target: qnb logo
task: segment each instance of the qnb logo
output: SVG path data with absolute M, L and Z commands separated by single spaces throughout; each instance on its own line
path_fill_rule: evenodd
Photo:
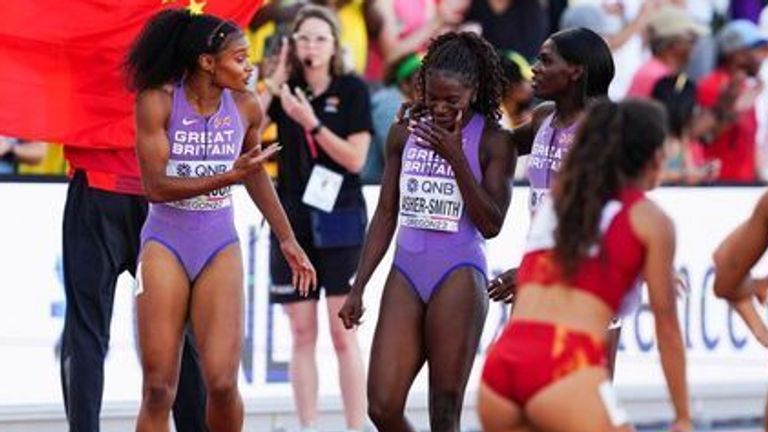
M 212 176 L 226 172 L 228 169 L 228 164 L 217 164 L 215 165 L 197 165 L 194 170 L 196 177 L 203 177 Z
M 419 184 L 418 180 L 412 178 L 407 181 L 407 188 L 408 192 L 413 193 L 417 191 L 418 189 Z
M 190 177 L 192 171 L 190 165 L 185 163 L 180 163 L 176 168 L 176 173 L 178 177 Z

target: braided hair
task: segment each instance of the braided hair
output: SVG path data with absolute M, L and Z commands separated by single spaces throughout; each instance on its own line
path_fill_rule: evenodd
M 497 123 L 501 116 L 500 105 L 507 83 L 497 52 L 487 41 L 475 33 L 467 32 L 448 32 L 434 39 L 429 46 L 418 74 L 416 86 L 418 99 L 421 103 L 425 103 L 426 78 L 428 73 L 435 71 L 446 72 L 458 75 L 468 84 L 477 88 L 476 98 L 469 104 L 472 110 L 485 116 L 488 122 Z
M 123 66 L 129 81 L 129 89 L 136 91 L 141 91 L 181 80 L 184 75 L 197 70 L 199 56 L 203 54 L 218 54 L 233 40 L 243 35 L 242 30 L 235 23 L 207 14 L 192 14 L 188 9 L 168 9 L 155 14 L 146 24 L 131 46 Z
M 555 232 L 555 255 L 568 277 L 574 273 L 580 260 L 599 239 L 599 224 L 603 208 L 609 200 L 615 198 L 626 183 L 639 177 L 664 143 L 667 123 L 665 109 L 658 102 L 630 99 L 617 103 L 602 98 L 590 108 L 577 134 L 575 142 L 568 154 L 560 171 L 553 191 L 554 207 L 558 222 Z

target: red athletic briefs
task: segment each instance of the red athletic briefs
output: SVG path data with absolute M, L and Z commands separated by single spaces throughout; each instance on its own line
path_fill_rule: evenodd
M 483 382 L 500 395 L 524 406 L 530 398 L 551 383 L 581 369 L 594 366 L 605 366 L 605 346 L 602 340 L 583 332 L 571 330 L 563 326 L 544 322 L 518 320 L 510 323 L 488 353 L 482 375 Z

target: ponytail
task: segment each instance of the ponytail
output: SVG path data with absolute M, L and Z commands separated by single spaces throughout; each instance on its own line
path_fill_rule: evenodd
M 599 241 L 599 224 L 605 204 L 616 197 L 628 182 L 638 179 L 656 156 L 658 150 L 662 148 L 666 135 L 666 112 L 661 104 L 648 100 L 627 99 L 617 104 L 603 98 L 593 104 L 582 123 L 574 144 L 566 157 L 553 191 L 554 207 L 558 222 L 555 232 L 555 255 L 565 271 L 566 276 L 573 275 L 581 258 L 588 254 L 589 249 Z

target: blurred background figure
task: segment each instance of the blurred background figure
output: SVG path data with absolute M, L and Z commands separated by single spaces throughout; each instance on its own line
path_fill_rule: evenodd
M 716 36 L 718 51 L 718 66 L 714 71 L 707 75 L 699 82 L 697 98 L 700 106 L 711 110 L 717 122 L 704 149 L 704 153 L 707 159 L 721 161 L 722 166 L 717 180 L 724 182 L 751 183 L 757 181 L 756 150 L 757 118 L 755 108 L 756 99 L 764 89 L 758 75 L 763 58 L 762 49 L 768 44 L 768 40 L 754 23 L 746 20 L 735 20 L 723 27 Z
M 0 136 L 0 175 L 6 175 L 19 174 L 19 164 L 36 165 L 42 162 L 46 155 L 47 150 L 46 143 L 38 141 L 29 141 L 12 137 Z
M 386 81 L 386 85 L 374 91 L 371 97 L 371 113 L 374 127 L 371 143 L 366 158 L 366 162 L 360 174 L 361 180 L 364 184 L 376 184 L 380 182 L 383 171 L 386 140 L 390 127 L 400 107 L 403 102 L 413 102 L 415 97 L 415 77 L 421 65 L 423 54 L 412 53 L 403 58 L 393 69 Z
M 650 98 L 652 91 L 658 80 L 668 75 L 675 75 L 684 70 L 688 63 L 694 46 L 698 37 L 708 33 L 708 29 L 694 21 L 684 9 L 671 5 L 664 5 L 652 14 L 649 20 L 647 31 L 648 42 L 650 47 L 651 57 L 635 72 L 626 96 L 645 98 Z
M 713 123 L 710 116 L 698 109 L 696 102 L 696 84 L 684 74 L 679 74 L 666 77 L 659 80 L 653 90 L 652 97 L 663 104 L 667 110 L 668 132 L 665 147 L 667 159 L 662 171 L 661 179 L 664 184 L 676 184 L 693 185 L 711 182 L 719 175 L 720 161 L 715 159 L 708 161 L 704 160 L 703 149 L 697 139 L 706 128 L 710 127 Z
M 503 51 L 515 51 L 531 62 L 535 58 L 541 45 L 550 33 L 550 28 L 547 10 L 539 0 L 471 0 L 470 6 L 465 15 L 465 22 L 478 24 L 481 30 L 481 35 L 496 48 Z
M 468 0 L 368 0 L 370 6 L 366 8 L 368 19 L 372 26 L 378 28 L 378 32 L 371 32 L 375 42 L 370 44 L 369 61 L 365 76 L 369 81 L 378 82 L 388 76 L 399 62 L 410 53 L 424 51 L 430 39 L 460 24 L 463 19 Z
M 529 63 L 523 56 L 513 51 L 499 52 L 502 67 L 507 83 L 507 87 L 502 97 L 502 117 L 501 121 L 504 126 L 508 128 L 515 128 L 531 120 L 533 103 L 533 89 L 531 83 L 533 75 L 532 69 Z

